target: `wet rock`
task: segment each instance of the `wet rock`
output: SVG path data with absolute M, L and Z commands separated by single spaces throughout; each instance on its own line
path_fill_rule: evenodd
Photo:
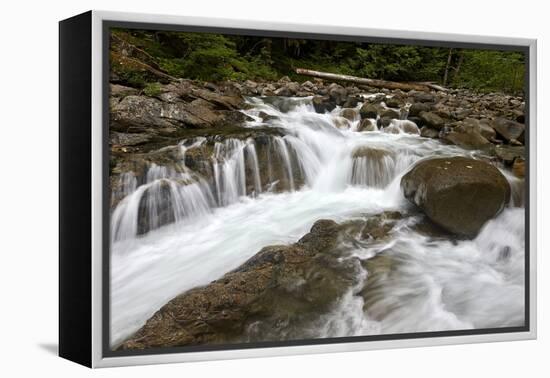
M 276 89 L 274 85 L 269 84 L 262 88 L 260 94 L 263 96 L 275 96 L 275 93 L 274 93 Z
M 490 141 L 496 141 L 496 136 L 497 136 L 495 131 L 490 125 L 490 124 L 489 120 L 485 119 L 479 120 L 479 121 L 471 119 L 472 118 L 467 118 L 463 121 L 468 122 L 470 122 L 470 120 L 477 121 L 481 135 Z
M 111 121 L 110 126 L 111 130 L 124 131 L 143 131 L 149 127 L 165 127 L 172 128 L 176 126 L 168 119 L 161 117 L 163 103 L 159 100 L 152 98 L 141 96 L 127 96 L 110 110 Z
M 358 119 L 359 117 L 359 113 L 356 109 L 350 108 L 345 108 L 341 111 L 340 115 L 350 121 L 354 121 Z
M 275 91 L 275 95 L 280 96 L 286 97 L 290 97 L 296 95 L 297 92 L 300 91 L 300 86 L 298 83 L 294 82 L 291 82 L 287 83 L 283 86 Z
M 400 113 L 397 111 L 393 109 L 387 109 L 383 111 L 382 111 L 380 115 L 381 118 L 400 119 Z
M 452 238 L 453 235 L 449 233 L 449 232 L 433 222 L 426 216 L 423 216 L 420 220 L 411 227 L 414 231 L 419 233 L 425 236 L 436 239 L 443 238 Z
M 302 89 L 306 91 L 314 91 L 316 88 L 315 84 L 314 84 L 310 81 L 306 81 L 301 84 Z
M 213 92 L 209 90 L 201 89 L 191 89 L 190 94 L 196 98 L 200 98 L 215 105 L 215 110 L 237 110 L 241 109 L 244 103 L 243 99 L 240 95 L 236 94 L 222 94 L 217 92 Z
M 357 96 L 348 96 L 348 97 L 343 105 L 344 108 L 354 108 L 362 101 L 361 97 Z
M 277 120 L 278 118 L 277 116 L 271 115 L 263 111 L 260 111 L 258 115 L 262 120 L 262 121 L 267 122 L 273 120 Z
M 192 289 L 178 296 L 167 303 L 150 318 L 143 327 L 119 346 L 117 350 L 140 350 L 149 348 L 238 342 L 246 340 L 247 342 L 304 338 L 304 326 L 318 319 L 319 315 L 330 310 L 334 303 L 358 281 L 361 264 L 358 258 L 351 255 L 354 243 L 366 242 L 387 235 L 401 214 L 397 213 L 383 213 L 370 222 L 368 218 L 339 224 L 331 220 L 319 220 L 312 227 L 309 233 L 305 235 L 295 244 L 270 246 L 264 248 L 238 268 L 205 286 Z
M 117 84 L 112 84 L 111 82 L 110 87 L 110 96 L 117 97 L 125 97 L 129 95 L 136 95 L 140 92 L 137 89 Z
M 400 120 L 399 122 L 399 126 L 402 132 L 409 134 L 418 135 L 420 135 L 420 131 L 417 125 L 413 122 L 409 120 Z
M 470 121 L 459 121 L 451 130 L 442 130 L 440 133 L 440 138 L 454 144 L 466 149 L 483 149 L 491 144 L 481 133 L 481 129 L 478 121 L 476 120 L 470 119 Z
M 471 109 L 457 108 L 456 109 L 450 112 L 450 116 L 455 119 L 458 120 L 463 120 L 468 117 L 472 114 L 472 110 Z
M 406 198 L 423 210 L 426 215 L 434 222 L 445 229 L 456 234 L 469 237 L 475 236 L 483 225 L 499 213 L 510 200 L 510 187 L 506 179 L 499 170 L 490 164 L 482 161 L 460 157 L 438 158 L 423 160 L 415 165 L 401 180 L 401 187 Z
M 387 117 L 381 117 L 377 119 L 377 124 L 378 128 L 384 128 L 390 126 L 390 125 L 392 122 L 393 118 Z
M 399 108 L 403 105 L 403 101 L 396 97 L 389 97 L 391 98 L 386 98 L 386 100 L 384 101 L 386 105 L 387 106 L 391 108 Z
M 110 130 L 125 132 L 140 132 L 158 129 L 194 128 L 206 128 L 234 121 L 233 116 L 242 119 L 243 114 L 235 110 L 236 101 L 233 105 L 233 100 L 226 100 L 224 96 L 215 97 L 207 96 L 202 93 L 202 97 L 193 100 L 189 102 L 173 99 L 168 102 L 151 97 L 131 95 L 125 97 L 111 109 L 110 115 L 111 119 Z M 202 98 L 206 97 L 215 102 Z
M 512 167 L 512 171 L 516 177 L 523 178 L 525 177 L 525 159 L 520 157 L 519 157 L 514 160 Z
M 331 100 L 329 96 L 314 96 L 312 100 L 312 103 L 316 112 L 321 114 L 332 111 L 336 106 L 336 104 Z
M 292 81 L 288 76 L 284 76 L 280 78 L 278 82 L 280 84 L 284 84 L 288 83 Z
M 339 129 L 349 129 L 350 127 L 350 121 L 346 118 L 339 116 L 335 117 L 333 117 L 333 122 L 335 126 Z
M 212 91 L 217 91 L 219 90 L 218 86 L 213 83 L 209 82 L 205 82 L 207 83 L 204 83 L 204 88 L 205 88 Z M 247 84 L 246 82 L 245 85 Z
M 372 119 L 376 119 L 378 115 L 379 111 L 383 110 L 383 106 L 376 104 L 366 103 L 361 107 L 359 112 L 362 119 L 368 118 Z
M 368 131 L 376 131 L 378 130 L 376 124 L 371 121 L 371 119 L 365 118 L 360 123 L 357 129 L 357 131 L 361 132 Z
M 436 97 L 434 94 L 427 92 L 414 92 L 416 93 L 412 93 L 412 95 L 416 102 L 427 103 L 432 103 L 436 101 Z
M 420 135 L 420 132 L 417 126 L 414 122 L 407 120 L 391 120 L 387 126 L 382 130 L 387 133 L 391 133 L 395 134 L 404 133 L 416 135 Z M 383 121 L 387 118 L 382 118 Z
M 368 218 L 364 224 L 361 230 L 361 238 L 367 240 L 380 240 L 386 238 L 394 227 L 397 221 L 403 218 L 403 214 L 399 212 L 393 211 L 388 211 L 375 216 L 373 216 Z
M 445 124 L 445 120 L 435 113 L 433 112 L 428 112 L 424 111 L 419 114 L 419 118 L 422 120 L 423 124 L 435 129 L 440 130 Z
M 411 121 L 420 126 L 423 126 L 423 122 L 419 117 L 415 116 L 408 116 L 407 119 Z
M 430 127 L 426 126 L 423 126 L 420 130 L 420 134 L 422 137 L 431 138 L 438 138 L 439 136 L 439 131 Z
M 150 142 L 153 137 L 148 134 L 138 134 L 122 133 L 114 131 L 110 131 L 110 142 L 112 146 L 135 146 Z
M 309 97 L 313 95 L 313 93 L 312 92 L 304 91 L 298 91 L 295 96 L 298 97 Z
M 524 112 L 520 111 L 516 113 L 516 122 L 518 122 L 524 124 L 525 122 L 525 116 Z
M 525 125 L 508 119 L 497 117 L 490 124 L 492 128 L 496 130 L 497 133 L 505 139 L 509 141 L 513 139 L 523 142 L 524 133 L 525 129 Z
M 387 150 L 365 146 L 359 146 L 354 149 L 352 153 L 352 159 L 363 158 L 367 158 L 367 160 L 380 160 L 384 157 L 388 156 L 393 157 L 393 153 Z
M 394 258 L 384 251 L 365 261 L 363 264 L 365 268 L 369 273 L 365 287 L 358 293 L 364 298 L 363 310 L 368 312 L 370 318 L 376 321 L 380 321 L 388 316 L 392 309 L 380 304 L 384 302 L 383 291 L 380 290 L 383 286 L 389 280 L 393 279 L 394 275 L 398 273 L 399 260 Z
M 496 156 L 502 161 L 506 164 L 511 165 L 516 158 L 520 158 L 524 159 L 525 155 L 525 148 L 521 146 L 517 146 L 499 145 L 501 146 L 496 146 L 495 151 Z
M 428 112 L 432 110 L 432 105 L 423 103 L 414 103 L 410 106 L 409 111 L 409 116 L 419 116 L 420 113 L 424 112 Z
M 346 89 L 340 85 L 336 84 L 331 84 L 328 89 L 328 94 L 331 100 L 335 102 L 338 105 L 343 105 L 347 99 L 348 94 Z
M 144 234 L 152 230 L 175 221 L 175 214 L 172 199 L 172 188 L 170 183 L 166 180 L 160 180 L 147 189 L 145 191 L 139 203 L 137 223 L 137 234 L 140 235 Z

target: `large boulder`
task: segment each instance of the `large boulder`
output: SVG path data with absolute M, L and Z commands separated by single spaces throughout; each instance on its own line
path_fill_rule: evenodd
M 244 100 L 240 95 L 224 94 L 201 88 L 186 82 L 178 84 L 159 85 L 159 93 L 151 96 L 136 94 L 120 86 L 111 86 L 112 98 L 124 97 L 119 101 L 113 101 L 110 111 L 110 130 L 128 133 L 168 133 L 180 128 L 191 128 L 196 129 L 238 124 L 244 121 L 243 114 L 240 110 L 244 104 Z M 115 97 L 116 93 L 120 97 Z
M 416 164 L 401 180 L 401 187 L 406 198 L 422 209 L 427 216 L 435 223 L 447 230 L 458 235 L 472 237 L 476 235 L 484 224 L 500 212 L 509 201 L 511 191 L 509 183 L 499 170 L 490 164 L 479 160 L 461 157 L 426 159 Z

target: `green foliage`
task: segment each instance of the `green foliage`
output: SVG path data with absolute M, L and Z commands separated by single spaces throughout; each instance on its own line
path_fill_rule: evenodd
M 517 52 L 505 52 L 486 50 L 464 50 L 464 62 L 463 67 L 455 78 L 453 78 L 453 84 L 457 86 L 489 91 L 521 92 L 524 88 L 525 64 L 524 55 Z
M 143 93 L 150 97 L 156 96 L 162 93 L 162 88 L 159 82 L 154 82 L 152 83 L 147 83 L 143 89 Z
M 159 68 L 172 76 L 208 81 L 239 80 L 276 80 L 285 75 L 301 82 L 308 79 L 293 72 L 298 67 L 363 77 L 400 81 L 430 81 L 442 83 L 447 70 L 447 85 L 471 88 L 482 91 L 497 91 L 520 92 L 524 87 L 524 58 L 522 53 L 488 50 L 450 49 L 439 47 L 431 47 L 280 38 L 250 37 L 204 33 L 127 30 L 115 30 L 118 36 L 155 58 Z M 142 88 L 149 82 L 158 80 L 143 72 L 117 67 L 123 81 Z

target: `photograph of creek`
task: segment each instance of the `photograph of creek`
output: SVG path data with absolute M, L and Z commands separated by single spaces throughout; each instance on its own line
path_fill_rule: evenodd
M 213 345 L 523 326 L 525 321 L 525 181 L 524 56 L 522 52 L 273 38 L 182 32 L 112 29 L 110 41 L 110 169 L 110 343 L 112 350 L 141 350 L 153 348 Z

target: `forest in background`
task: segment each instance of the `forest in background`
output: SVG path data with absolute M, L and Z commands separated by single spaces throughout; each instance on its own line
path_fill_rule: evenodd
M 524 53 L 511 51 L 463 49 L 386 44 L 343 42 L 337 41 L 226 35 L 207 33 L 114 29 L 111 42 L 115 39 L 128 42 L 137 47 L 162 71 L 174 77 L 209 81 L 238 80 L 276 80 L 285 75 L 296 81 L 306 81 L 305 77 L 294 73 L 294 68 L 304 68 L 333 73 L 397 81 L 432 81 L 448 87 L 473 89 L 483 92 L 497 91 L 507 93 L 521 94 L 524 87 L 525 66 Z M 121 80 L 132 86 L 143 88 L 149 83 L 157 81 L 159 77 L 153 77 L 146 72 L 134 69 L 125 62 L 119 62 L 120 56 L 111 50 L 111 59 L 113 70 Z

